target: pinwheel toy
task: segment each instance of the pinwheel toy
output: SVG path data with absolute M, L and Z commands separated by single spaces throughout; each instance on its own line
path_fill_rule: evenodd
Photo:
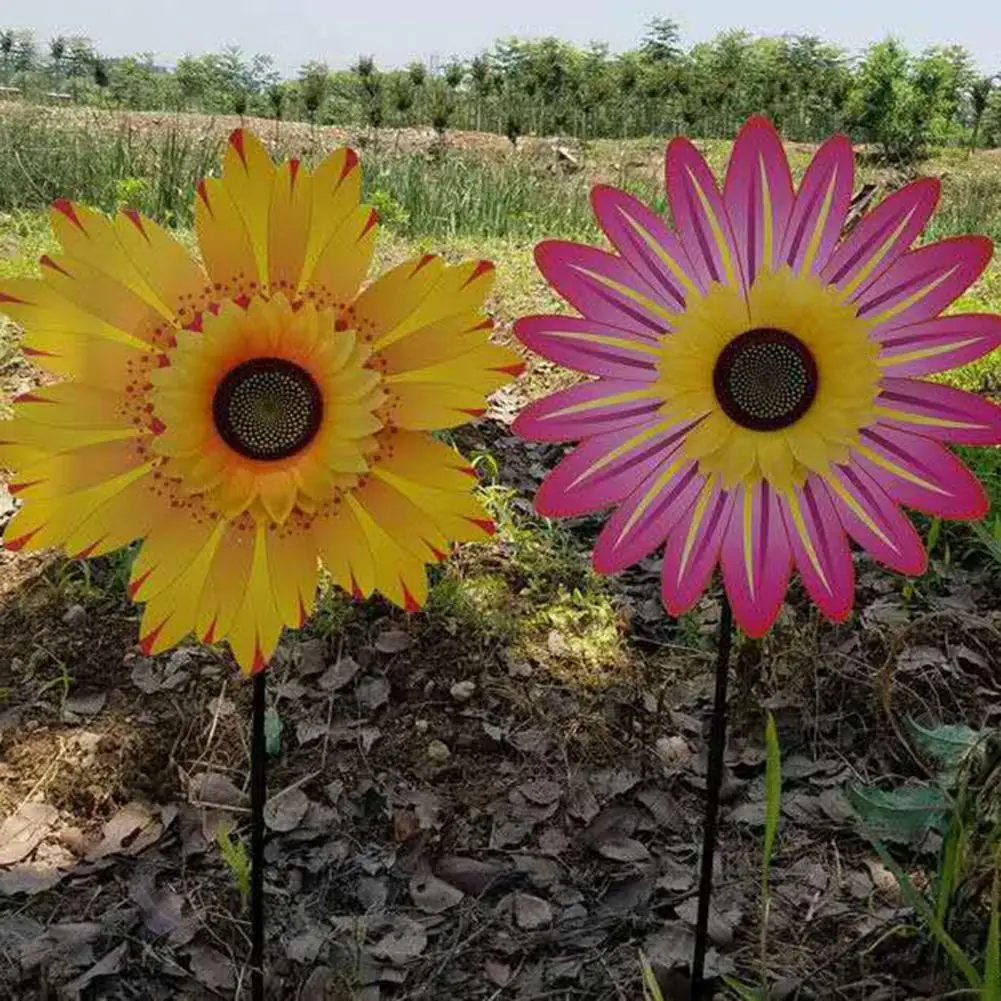
M 672 225 L 633 197 L 610 186 L 593 189 L 593 210 L 614 252 L 562 241 L 545 241 L 536 248 L 537 265 L 551 285 L 580 315 L 527 316 L 515 331 L 526 347 L 591 378 L 530 404 L 514 423 L 516 432 L 535 441 L 580 442 L 545 479 L 535 501 L 540 514 L 563 517 L 614 508 L 593 549 L 594 567 L 610 574 L 662 549 L 662 600 L 669 615 L 693 608 L 719 567 L 723 585 L 699 914 L 692 974 L 695 992 L 702 981 L 718 800 L 723 764 L 727 672 L 732 616 L 749 637 L 765 635 L 779 614 L 794 568 L 811 600 L 832 620 L 846 619 L 854 602 L 853 542 L 894 571 L 916 576 L 927 564 L 922 542 L 902 505 L 945 519 L 979 519 L 987 512 L 986 492 L 946 444 L 994 445 L 1001 442 L 1001 408 L 979 396 L 923 378 L 969 362 L 1001 346 L 1001 317 L 984 314 L 941 315 L 983 272 L 993 251 L 989 239 L 971 234 L 912 248 L 937 206 L 939 183 L 920 178 L 892 194 L 844 234 L 853 187 L 853 150 L 846 136 L 834 136 L 818 149 L 796 189 L 780 139 L 769 121 L 753 117 L 735 141 L 722 189 L 692 142 L 678 137 L 666 149 L 666 183 Z
M 453 449 L 431 438 L 430 431 L 462 425 L 483 413 L 485 396 L 520 372 L 518 355 L 489 341 L 491 322 L 482 309 L 495 273 L 486 260 L 449 266 L 432 254 L 405 262 L 364 287 L 376 235 L 377 214 L 361 202 L 358 158 L 348 148 L 332 152 L 311 172 L 294 159 L 276 167 L 259 139 L 239 129 L 230 138 L 221 176 L 200 183 L 194 212 L 200 261 L 150 219 L 128 210 L 113 218 L 65 201 L 55 203 L 51 222 L 63 252 L 41 260 L 42 278 L 0 282 L 0 309 L 23 326 L 25 355 L 58 378 L 17 399 L 13 420 L 0 423 L 0 465 L 14 471 L 10 489 L 24 503 L 7 527 L 4 541 L 11 550 L 61 547 L 75 558 L 99 556 L 140 539 L 128 593 L 144 606 L 139 638 L 144 652 L 155 655 L 194 633 L 203 643 L 227 641 L 238 664 L 254 677 L 252 742 L 253 984 L 255 999 L 263 993 L 263 850 L 265 669 L 284 629 L 303 626 L 314 608 L 320 560 L 338 584 L 360 599 L 376 591 L 405 610 L 419 609 L 427 594 L 425 563 L 443 560 L 451 542 L 488 538 L 493 527 L 471 491 L 476 474 Z

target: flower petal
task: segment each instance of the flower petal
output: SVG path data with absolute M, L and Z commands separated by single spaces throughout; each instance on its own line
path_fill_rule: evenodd
M 856 542 L 887 567 L 898 572 L 911 575 L 919 575 L 924 572 L 927 561 L 925 549 L 911 521 L 870 474 L 856 462 L 832 467 L 823 478 L 844 529 Z
M 666 463 L 655 469 L 647 477 L 619 507 L 605 525 L 597 540 L 593 554 L 593 564 L 600 573 L 615 573 L 642 559 L 662 544 L 671 530 L 695 502 L 706 478 L 698 472 L 698 464 L 675 455 Z
M 941 185 L 937 179 L 920 178 L 889 195 L 872 211 L 865 215 L 835 251 L 820 275 L 823 282 L 837 286 L 846 297 L 857 299 L 904 253 L 923 230 L 938 203 Z
M 570 453 L 545 478 L 536 496 L 535 505 L 537 512 L 548 517 L 566 517 L 603 509 L 622 500 L 631 493 L 653 472 L 667 463 L 671 454 L 685 437 L 689 424 L 655 419 L 647 423 L 589 438 Z
M 650 288 L 658 291 L 665 305 L 672 310 L 682 309 L 689 296 L 705 292 L 707 287 L 697 284 L 686 254 L 679 240 L 662 218 L 633 196 L 617 188 L 606 185 L 596 185 L 591 191 L 591 204 L 599 224 L 616 250 Z
M 855 300 L 859 317 L 874 326 L 877 337 L 880 327 L 893 329 L 935 317 L 961 295 L 982 273 L 991 258 L 992 244 L 988 238 L 979 236 L 960 236 L 947 239 L 905 253 Z
M 333 151 L 320 162 L 312 172 L 313 195 L 309 231 L 301 274 L 303 286 L 311 280 L 318 262 L 334 240 L 344 234 L 343 226 L 352 214 L 360 218 L 363 225 L 370 222 L 374 225 L 373 209 L 360 207 L 361 175 L 357 154 L 349 148 L 340 148 Z
M 738 625 L 751 637 L 760 637 L 768 631 L 781 609 L 791 575 L 792 553 L 777 494 L 765 481 L 759 481 L 753 485 L 745 484 L 735 489 L 731 516 L 722 540 L 721 553 L 721 566 L 725 587 Z
M 662 353 L 648 338 L 619 328 L 609 327 L 590 319 L 560 315 L 539 315 L 520 318 L 514 325 L 514 335 L 531 350 L 556 363 L 580 372 L 614 379 L 653 381 L 658 377 L 657 365 Z
M 827 490 L 815 477 L 809 477 L 804 485 L 780 496 L 780 505 L 797 570 L 807 592 L 813 601 L 830 620 L 842 621 L 851 613 L 854 597 L 854 569 L 850 545 Z
M 263 524 L 258 524 L 255 531 L 250 571 L 243 590 L 243 598 L 232 624 L 226 635 L 235 658 L 244 672 L 255 673 L 264 668 L 275 650 L 282 631 L 282 617 L 275 598 L 272 580 L 274 576 L 283 572 L 281 565 L 273 566 L 267 544 L 268 528 Z
M 309 521 L 297 511 L 277 528 L 269 528 L 266 534 L 267 558 L 276 608 L 283 624 L 291 628 L 298 628 L 304 625 L 314 605 L 318 578 L 318 556 Z
M 248 516 L 225 525 L 203 587 L 196 616 L 195 631 L 202 643 L 214 643 L 227 635 L 243 602 L 244 592 L 250 575 L 256 528 L 252 518 Z
M 797 194 L 784 238 L 781 259 L 797 273 L 818 273 L 826 266 L 840 237 L 851 199 L 854 171 L 853 151 L 850 140 L 845 135 L 834 135 L 822 145 L 807 168 Z
M 210 526 L 200 545 L 177 567 L 178 572 L 166 586 L 144 600 L 146 604 L 140 625 L 140 645 L 145 655 L 155 655 L 175 645 L 196 629 L 200 598 L 226 524 L 219 521 Z
M 662 598 L 669 615 L 679 616 L 694 606 L 708 585 L 713 570 L 719 559 L 723 537 L 730 520 L 736 493 L 722 489 L 716 478 L 705 482 L 695 502 L 669 534 L 665 548 L 662 567 Z
M 298 287 L 302 275 L 313 210 L 313 177 L 308 171 L 301 169 L 297 160 L 289 160 L 274 171 L 268 220 L 268 280 L 271 291 L 286 290 L 290 297 Z
M 976 520 L 987 514 L 989 502 L 984 488 L 958 457 L 941 444 L 926 437 L 884 426 L 877 426 L 863 430 L 853 456 L 854 461 L 867 470 L 893 500 L 936 517 L 960 520 Z
M 962 444 L 993 445 L 1001 443 L 1001 407 L 978 395 L 945 385 L 907 378 L 884 378 L 881 383 L 882 389 L 876 400 L 876 410 L 881 424 L 886 424 L 933 438 Z
M 674 224 L 694 274 L 704 289 L 715 283 L 722 283 L 734 288 L 744 287 L 735 240 L 725 206 L 711 171 L 700 153 L 688 139 L 679 137 L 672 140 L 667 147 L 665 166 L 667 192 Z
M 874 335 L 880 344 L 879 364 L 884 371 L 891 375 L 912 377 L 945 371 L 971 362 L 1001 347 L 1001 317 L 993 314 L 955 314 L 917 322 L 906 327 L 880 328 Z
M 793 184 L 787 159 L 780 139 L 772 124 L 765 118 L 755 116 L 748 120 L 739 132 L 733 147 L 725 180 L 723 197 L 734 234 L 737 251 L 747 287 L 752 285 L 759 271 L 773 270 L 777 265 L 782 242 L 794 200 Z
M 619 328 L 655 341 L 667 330 L 678 311 L 677 305 L 652 286 L 621 258 L 592 247 L 556 240 L 545 240 L 535 247 L 535 260 L 540 270 L 552 286 L 585 317 L 601 324 Z
M 577 385 L 530 403 L 511 426 L 516 434 L 536 441 L 562 441 L 577 440 L 647 422 L 664 405 L 660 393 L 646 383 L 602 379 L 594 382 Z

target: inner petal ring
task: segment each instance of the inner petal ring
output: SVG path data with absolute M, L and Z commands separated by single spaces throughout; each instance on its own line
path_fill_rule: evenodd
M 717 359 L 713 373 L 713 387 L 719 405 L 731 420 L 748 429 L 759 431 L 774 431 L 790 426 L 805 415 L 815 400 L 818 388 L 818 375 L 816 362 L 811 352 L 797 337 L 781 329 L 762 327 L 744 332 L 728 343 Z

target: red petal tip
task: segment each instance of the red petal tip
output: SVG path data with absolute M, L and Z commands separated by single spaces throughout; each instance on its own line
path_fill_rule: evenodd
M 447 559 L 447 555 L 433 546 L 432 547 L 429 543 L 429 547 L 435 558 L 439 563 L 443 562 Z
M 4 545 L 6 549 L 13 552 L 17 552 L 24 548 L 24 547 L 37 532 L 40 529 L 36 529 L 30 532 L 11 540 L 5 540 Z
M 436 259 L 436 255 L 430 254 L 423 255 L 411 275 L 415 275 L 424 268 L 431 262 Z
M 150 423 L 150 431 L 155 435 L 161 435 L 166 430 L 166 426 L 158 417 L 153 417 Z
M 245 168 L 247 164 L 244 145 L 244 130 L 241 128 L 236 128 L 231 134 L 228 141 L 230 145 L 238 155 Z
M 511 375 L 513 377 L 518 377 L 526 370 L 526 363 L 522 361 L 508 366 L 501 366 L 494 369 L 495 371 Z
M 12 398 L 13 403 L 50 403 L 53 402 L 35 393 L 29 391 Z
M 475 269 L 462 287 L 466 287 L 487 272 L 491 272 L 495 269 L 495 265 L 490 261 L 486 260 L 482 260 L 476 263 Z
M 346 177 L 358 166 L 358 154 L 352 149 L 348 147 L 345 151 L 345 162 L 340 177 L 338 181 L 338 185 L 343 182 Z
M 70 559 L 81 560 L 87 559 L 100 542 L 100 540 L 97 540 L 75 554 L 70 555 Z
M 30 487 L 38 483 L 42 482 L 42 480 L 38 480 L 19 483 L 10 483 L 7 488 L 9 494 L 13 496 Z
M 206 645 L 212 645 L 215 641 L 215 630 L 217 622 L 217 618 L 213 618 L 206 632 L 201 639 L 201 642 Z
M 136 210 L 127 208 L 123 210 L 125 215 L 135 226 L 144 237 L 148 239 L 148 235 L 144 228 L 141 216 Z
M 141 575 L 141 576 L 130 582 L 127 589 L 130 599 L 135 599 L 135 596 L 152 573 L 152 568 Z
M 486 409 L 474 408 L 456 408 L 461 412 L 465 413 L 475 418 L 481 417 L 486 413 Z
M 211 213 L 211 207 L 209 201 L 205 180 L 199 180 L 196 186 L 197 193 L 205 206 Z
M 68 199 L 57 199 L 52 204 L 52 208 L 61 213 L 82 232 L 86 232 L 75 211 L 73 204 Z
M 145 655 L 150 655 L 157 638 L 165 625 L 166 620 L 144 637 L 140 638 L 140 650 Z
M 371 209 L 369 216 L 363 229 L 359 237 L 360 240 L 379 223 L 379 214 L 375 209 Z
M 40 265 L 55 270 L 68 277 L 72 277 L 63 267 L 58 264 L 48 255 L 43 255 L 39 261 Z
M 481 528 L 486 534 L 491 536 L 495 535 L 497 530 L 495 525 L 492 520 L 486 519 L 468 519 L 474 524 Z
M 263 670 L 267 665 L 268 662 L 261 651 L 259 643 L 256 643 L 254 657 L 251 671 L 253 675 L 256 674 Z
M 300 596 L 299 603 L 299 622 L 298 624 L 299 628 L 304 627 L 308 619 L 308 612 Z
M 291 158 L 288 162 L 291 186 L 294 188 L 298 172 L 300 168 L 300 160 L 296 158 Z
M 401 581 L 401 584 L 403 588 L 404 604 L 405 611 L 411 613 L 419 611 L 421 606 Z
M 474 479 L 478 479 L 478 475 L 475 468 L 471 466 L 458 467 L 460 472 Z

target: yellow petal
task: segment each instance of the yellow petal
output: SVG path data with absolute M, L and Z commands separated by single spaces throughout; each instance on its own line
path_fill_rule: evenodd
M 310 524 L 302 515 L 296 514 L 278 528 L 267 532 L 268 561 L 272 571 L 272 584 L 277 610 L 284 624 L 297 629 L 303 625 L 314 608 L 318 574 L 318 555 Z
M 291 294 L 297 289 L 301 278 L 310 231 L 313 203 L 313 178 L 309 172 L 300 168 L 298 160 L 285 163 L 274 172 L 269 218 L 268 247 L 269 282 L 272 292 L 285 289 Z
M 140 644 L 146 654 L 155 655 L 175 645 L 195 629 L 201 596 L 225 526 L 220 520 L 212 528 L 203 544 L 190 560 L 184 563 L 178 576 L 165 588 L 151 598 L 146 605 L 140 626 Z
M 271 576 L 280 572 L 280 567 L 271 565 L 268 554 L 266 526 L 259 524 L 255 532 L 250 572 L 243 593 L 243 599 L 226 637 L 238 663 L 245 672 L 256 672 L 264 668 L 276 648 L 282 629 L 282 620 L 275 602 Z

